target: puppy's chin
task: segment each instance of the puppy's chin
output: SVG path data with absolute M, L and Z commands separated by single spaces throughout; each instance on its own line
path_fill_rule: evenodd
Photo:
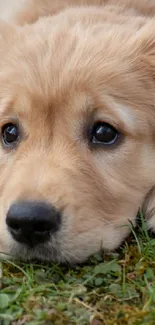
M 72 266 L 86 262 L 93 253 L 89 256 L 85 255 L 83 257 L 79 256 L 76 256 L 76 254 L 67 254 L 69 253 L 64 254 L 60 247 L 55 248 L 55 247 L 50 244 L 41 244 L 36 247 L 32 249 L 27 246 L 20 244 L 16 245 L 13 246 L 11 250 L 10 254 L 5 255 L 5 254 L 0 255 L 1 258 L 18 261 L 25 262 L 35 262 L 37 261 L 41 263 L 47 263 L 51 262 L 61 264 L 68 264 Z M 96 253 L 101 251 L 102 250 L 97 250 Z
M 24 262 L 35 262 L 37 261 L 41 263 L 47 263 L 51 262 L 60 264 L 69 264 L 73 266 L 77 264 L 80 264 L 86 261 L 89 257 L 89 256 L 86 257 L 82 259 L 78 259 L 78 257 L 74 255 L 72 256 L 65 256 L 69 254 L 64 255 L 62 250 L 61 249 L 57 247 L 57 248 L 50 244 L 41 244 L 36 247 L 32 249 L 25 245 L 19 244 L 14 245 L 11 250 L 10 254 L 4 255 L 6 254 L 2 254 L 2 258 L 12 260 Z
M 0 258 L 6 260 L 8 260 L 13 261 L 11 260 L 27 263 L 27 262 L 36 263 L 36 262 L 43 263 L 48 263 L 67 264 L 73 267 L 77 265 L 82 264 L 88 260 L 90 256 L 84 258 L 79 260 L 75 257 L 66 258 L 62 253 L 55 248 L 47 245 L 39 245 L 35 248 L 34 249 L 30 249 L 30 248 L 20 244 L 15 247 L 11 249 L 11 253 L 9 254 L 0 254 Z
M 4 257 L 5 259 L 8 258 L 12 260 L 18 260 L 24 262 L 28 262 L 37 261 L 35 260 L 42 262 L 55 262 L 60 263 L 61 261 L 61 252 L 60 252 L 53 246 L 49 244 L 40 244 L 33 248 L 31 248 L 25 245 L 21 244 L 15 244 L 11 249 L 10 254 L 8 255 L 3 254 L 2 258 Z

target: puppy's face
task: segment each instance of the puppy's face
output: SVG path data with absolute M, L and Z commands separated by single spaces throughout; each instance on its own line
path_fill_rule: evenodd
M 101 248 L 114 249 L 120 244 L 129 231 L 129 220 L 134 223 L 138 210 L 142 205 L 145 197 L 155 182 L 155 166 L 154 162 L 155 148 L 153 126 L 155 122 L 154 109 L 155 96 L 153 74 L 153 52 L 151 35 L 146 34 L 150 27 L 133 27 L 133 31 L 119 25 L 105 24 L 98 26 L 94 24 L 73 24 L 58 19 L 57 23 L 50 18 L 16 31 L 9 31 L 9 27 L 5 27 L 2 34 L 0 60 L 0 121 L 1 133 L 0 156 L 0 251 L 20 258 L 80 262 Z

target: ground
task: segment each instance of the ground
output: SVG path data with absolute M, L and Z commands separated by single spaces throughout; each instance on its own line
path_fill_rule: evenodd
M 141 221 L 140 226 L 135 231 L 131 224 L 132 234 L 117 252 L 107 255 L 103 253 L 92 257 L 88 262 L 81 266 L 74 267 L 64 266 L 59 266 L 55 264 L 45 265 L 16 263 L 9 261 L 1 261 L 0 276 L 0 325 L 40 325 L 44 324 L 69 325 L 75 324 L 82 325 L 154 325 L 155 321 L 155 239 L 146 230 L 144 219 L 141 215 Z

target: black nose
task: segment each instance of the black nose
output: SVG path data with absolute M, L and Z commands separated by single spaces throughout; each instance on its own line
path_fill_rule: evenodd
M 15 240 L 22 243 L 26 243 L 28 246 L 33 247 L 38 244 L 48 241 L 51 235 L 52 234 L 59 230 L 61 219 L 59 212 L 49 204 L 44 202 L 39 202 L 22 201 L 12 204 L 8 212 L 6 219 L 6 223 L 10 232 Z

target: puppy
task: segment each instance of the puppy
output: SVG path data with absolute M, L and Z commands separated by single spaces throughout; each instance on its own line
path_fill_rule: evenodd
M 57 1 L 45 0 L 21 0 L 7 7 L 7 0 L 1 14 L 4 21 L 0 25 L 0 123 L 1 133 L 0 156 L 0 249 L 1 255 L 28 260 L 37 259 L 51 261 L 75 263 L 83 261 L 101 249 L 112 250 L 118 247 L 130 232 L 130 222 L 135 223 L 139 208 L 143 208 L 148 224 L 148 228 L 155 230 L 155 61 L 155 1 L 138 1 L 61 0 Z

